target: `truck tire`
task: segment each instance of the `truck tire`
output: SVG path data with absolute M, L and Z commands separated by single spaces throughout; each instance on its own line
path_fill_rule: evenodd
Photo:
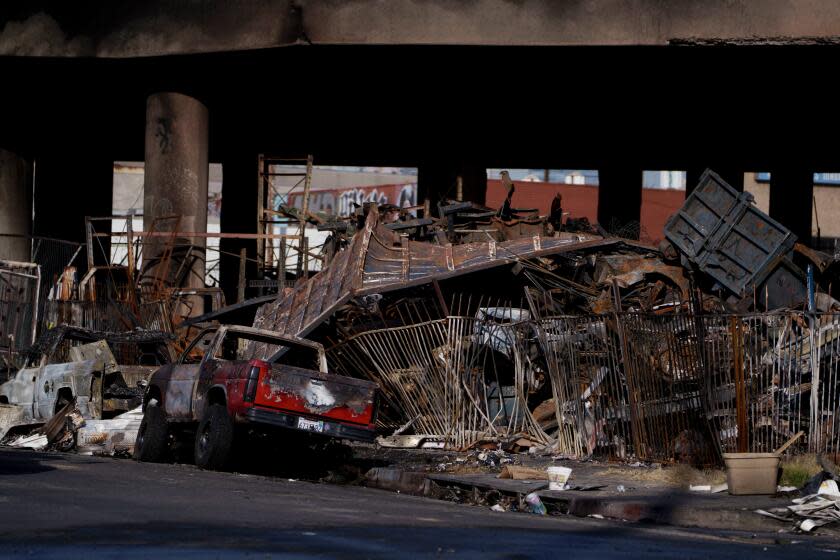
M 160 406 L 149 404 L 146 409 L 138 431 L 133 455 L 136 460 L 144 462 L 159 462 L 163 459 L 167 446 L 169 429 L 165 413 Z
M 221 404 L 212 404 L 208 408 L 197 430 L 195 444 L 195 463 L 199 468 L 211 470 L 223 470 L 228 463 L 233 441 L 234 427 L 225 405 Z

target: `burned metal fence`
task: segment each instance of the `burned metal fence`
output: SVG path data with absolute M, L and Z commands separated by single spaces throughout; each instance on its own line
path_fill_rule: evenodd
M 703 316 L 710 370 L 707 394 L 707 413 L 713 421 L 714 435 L 722 451 L 771 452 L 799 431 L 804 431 L 807 437 L 798 444 L 801 450 L 834 454 L 840 451 L 840 380 L 837 375 L 840 362 L 840 315 L 832 314 L 795 313 L 761 314 L 737 316 Z
M 525 351 L 527 328 L 524 332 L 516 324 L 501 322 L 487 316 L 483 317 L 452 317 L 401 327 L 368 331 L 356 335 L 329 351 L 330 363 L 337 372 L 372 379 L 380 385 L 389 410 L 397 414 L 400 420 L 410 422 L 415 433 L 433 435 L 442 438 L 450 448 L 465 448 L 483 439 L 525 435 L 537 442 L 548 443 L 549 439 L 534 420 L 525 400 L 529 387 L 534 381 Z M 505 394 L 504 387 L 513 387 L 510 394 Z
M 32 344 L 35 338 L 38 320 L 38 298 L 41 282 L 40 268 L 36 264 L 7 261 L 0 261 L 0 349 L 4 354 L 13 353 Z
M 554 435 L 558 451 L 573 455 L 601 455 L 619 459 L 678 460 L 695 463 L 712 463 L 724 452 L 771 452 L 801 429 L 809 436 L 798 446 L 800 451 L 838 453 L 840 446 L 840 315 L 795 313 L 734 315 L 652 314 L 626 313 L 609 315 L 550 317 L 536 323 L 552 382 L 559 428 Z
M 122 332 L 131 331 L 138 328 L 168 332 L 172 332 L 168 303 L 164 300 L 145 302 L 132 305 L 125 302 L 112 301 L 48 300 L 45 306 L 45 328 L 49 329 L 62 324 L 77 326 L 100 332 Z
M 328 351 L 333 368 L 340 373 L 372 379 L 380 384 L 392 415 L 390 427 L 409 423 L 414 433 L 438 435 L 454 448 L 463 448 L 489 437 L 499 439 L 521 434 L 555 452 L 571 456 L 687 462 L 704 465 L 719 462 L 722 452 L 771 452 L 800 429 L 808 435 L 797 444 L 797 451 L 839 453 L 840 443 L 840 315 L 796 312 L 734 315 L 626 313 L 556 316 L 532 320 L 525 310 L 507 307 L 481 308 L 472 316 L 453 316 L 411 325 L 360 332 Z M 554 422 L 535 421 L 532 411 L 547 397 L 553 397 Z M 550 383 L 550 394 L 538 390 L 542 383 Z

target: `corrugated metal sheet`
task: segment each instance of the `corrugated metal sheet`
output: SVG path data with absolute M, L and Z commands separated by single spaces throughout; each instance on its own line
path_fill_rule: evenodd
M 305 336 L 332 314 L 336 309 L 352 297 L 369 293 L 381 293 L 512 263 L 522 258 L 530 258 L 595 247 L 634 243 L 620 238 L 605 239 L 596 235 L 573 233 L 562 233 L 557 237 L 545 237 L 537 236 L 501 242 L 492 241 L 443 246 L 422 242 L 407 241 L 380 224 L 377 209 L 371 208 L 364 229 L 354 236 L 348 248 L 336 256 L 329 266 L 308 280 L 297 285 L 293 291 L 260 308 L 253 323 L 255 327 L 298 336 Z

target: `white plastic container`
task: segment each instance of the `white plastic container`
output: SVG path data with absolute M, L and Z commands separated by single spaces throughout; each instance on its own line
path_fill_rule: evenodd
M 549 490 L 558 491 L 565 490 L 565 486 L 569 478 L 572 471 L 571 468 L 557 466 L 548 467 L 547 471 L 549 482 Z

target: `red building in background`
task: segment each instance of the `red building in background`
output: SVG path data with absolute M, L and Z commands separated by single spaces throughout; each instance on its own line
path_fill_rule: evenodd
M 571 185 L 562 183 L 514 181 L 516 189 L 513 199 L 513 208 L 538 208 L 540 215 L 548 215 L 554 194 L 558 192 L 562 195 L 564 211 L 572 218 L 587 217 L 592 224 L 597 223 L 598 187 L 593 185 Z M 663 238 L 663 228 L 669 217 L 681 207 L 685 199 L 685 191 L 674 189 L 652 189 L 644 188 L 642 194 L 641 223 L 641 235 L 643 240 L 656 243 Z M 507 194 L 500 180 L 488 179 L 486 205 L 494 208 L 501 207 Z

